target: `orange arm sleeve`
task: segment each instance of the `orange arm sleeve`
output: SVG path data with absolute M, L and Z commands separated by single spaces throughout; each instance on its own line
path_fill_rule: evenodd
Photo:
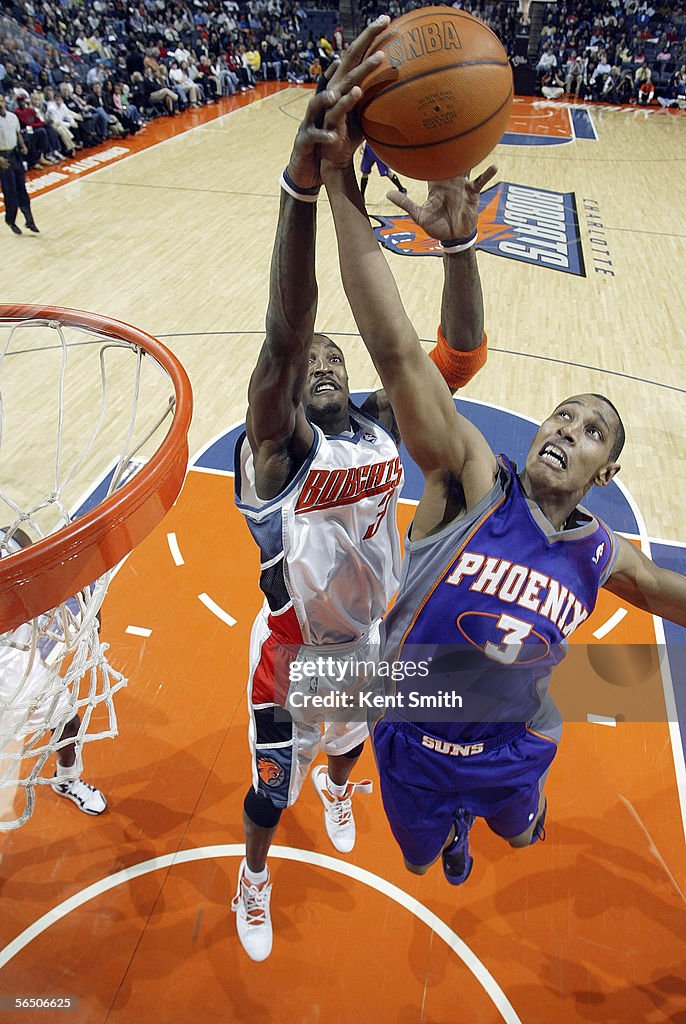
M 448 344 L 439 324 L 437 335 L 437 344 L 428 354 L 439 370 L 451 390 L 456 390 L 467 384 L 485 364 L 487 357 L 487 336 L 484 332 L 483 340 L 477 348 L 466 352 L 453 349 Z

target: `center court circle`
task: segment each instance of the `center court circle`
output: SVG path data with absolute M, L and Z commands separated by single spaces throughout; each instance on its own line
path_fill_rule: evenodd
M 326 869 L 346 876 L 364 884 L 393 900 L 429 927 L 462 961 L 482 987 L 499 1012 L 505 1024 L 523 1024 L 504 993 L 488 970 L 463 940 L 436 915 L 417 900 L 386 880 L 360 867 L 323 854 L 296 848 L 275 846 L 270 849 L 270 856 Z M 192 848 L 150 859 L 106 877 L 92 884 L 56 906 L 23 931 L 0 952 L 0 969 L 34 940 L 56 923 L 91 900 L 134 879 L 175 865 L 222 857 L 244 857 L 245 850 L 244 844 L 228 844 Z

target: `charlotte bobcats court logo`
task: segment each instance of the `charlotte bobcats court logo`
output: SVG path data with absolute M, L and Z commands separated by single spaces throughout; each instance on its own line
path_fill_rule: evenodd
M 262 781 L 270 788 L 276 788 L 284 781 L 285 775 L 285 771 L 276 761 L 271 758 L 261 756 L 258 759 L 258 773 Z
M 477 249 L 508 258 L 580 276 L 585 276 L 582 247 L 580 241 L 576 200 L 573 193 L 560 193 L 502 182 L 480 194 L 479 204 Z M 396 215 L 389 217 L 374 217 L 378 224 L 374 229 L 378 241 L 391 252 L 414 256 L 441 256 L 442 251 L 438 242 L 430 236 L 407 215 Z

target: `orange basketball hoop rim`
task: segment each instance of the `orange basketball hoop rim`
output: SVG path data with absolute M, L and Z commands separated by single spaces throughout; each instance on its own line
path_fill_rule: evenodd
M 97 506 L 51 535 L 14 554 L 0 559 L 0 632 L 11 630 L 56 606 L 103 575 L 113 567 L 154 529 L 173 505 L 182 487 L 188 462 L 188 435 L 192 414 L 192 390 L 187 374 L 176 357 L 155 338 L 123 322 L 97 314 L 54 306 L 0 305 L 0 325 L 9 326 L 28 321 L 58 322 L 65 326 L 89 330 L 104 340 L 123 341 L 151 356 L 166 372 L 175 391 L 173 417 L 167 433 L 153 457 L 123 486 L 102 500 Z

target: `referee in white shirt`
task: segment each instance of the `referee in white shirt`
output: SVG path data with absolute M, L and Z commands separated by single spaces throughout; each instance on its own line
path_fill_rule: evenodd
M 12 232 L 20 236 L 23 232 L 15 222 L 18 208 L 22 211 L 28 229 L 35 233 L 39 231 L 34 221 L 25 184 L 23 158 L 28 152 L 20 130 L 20 123 L 15 114 L 7 110 L 7 98 L 0 93 L 0 181 L 5 204 L 5 219 Z

